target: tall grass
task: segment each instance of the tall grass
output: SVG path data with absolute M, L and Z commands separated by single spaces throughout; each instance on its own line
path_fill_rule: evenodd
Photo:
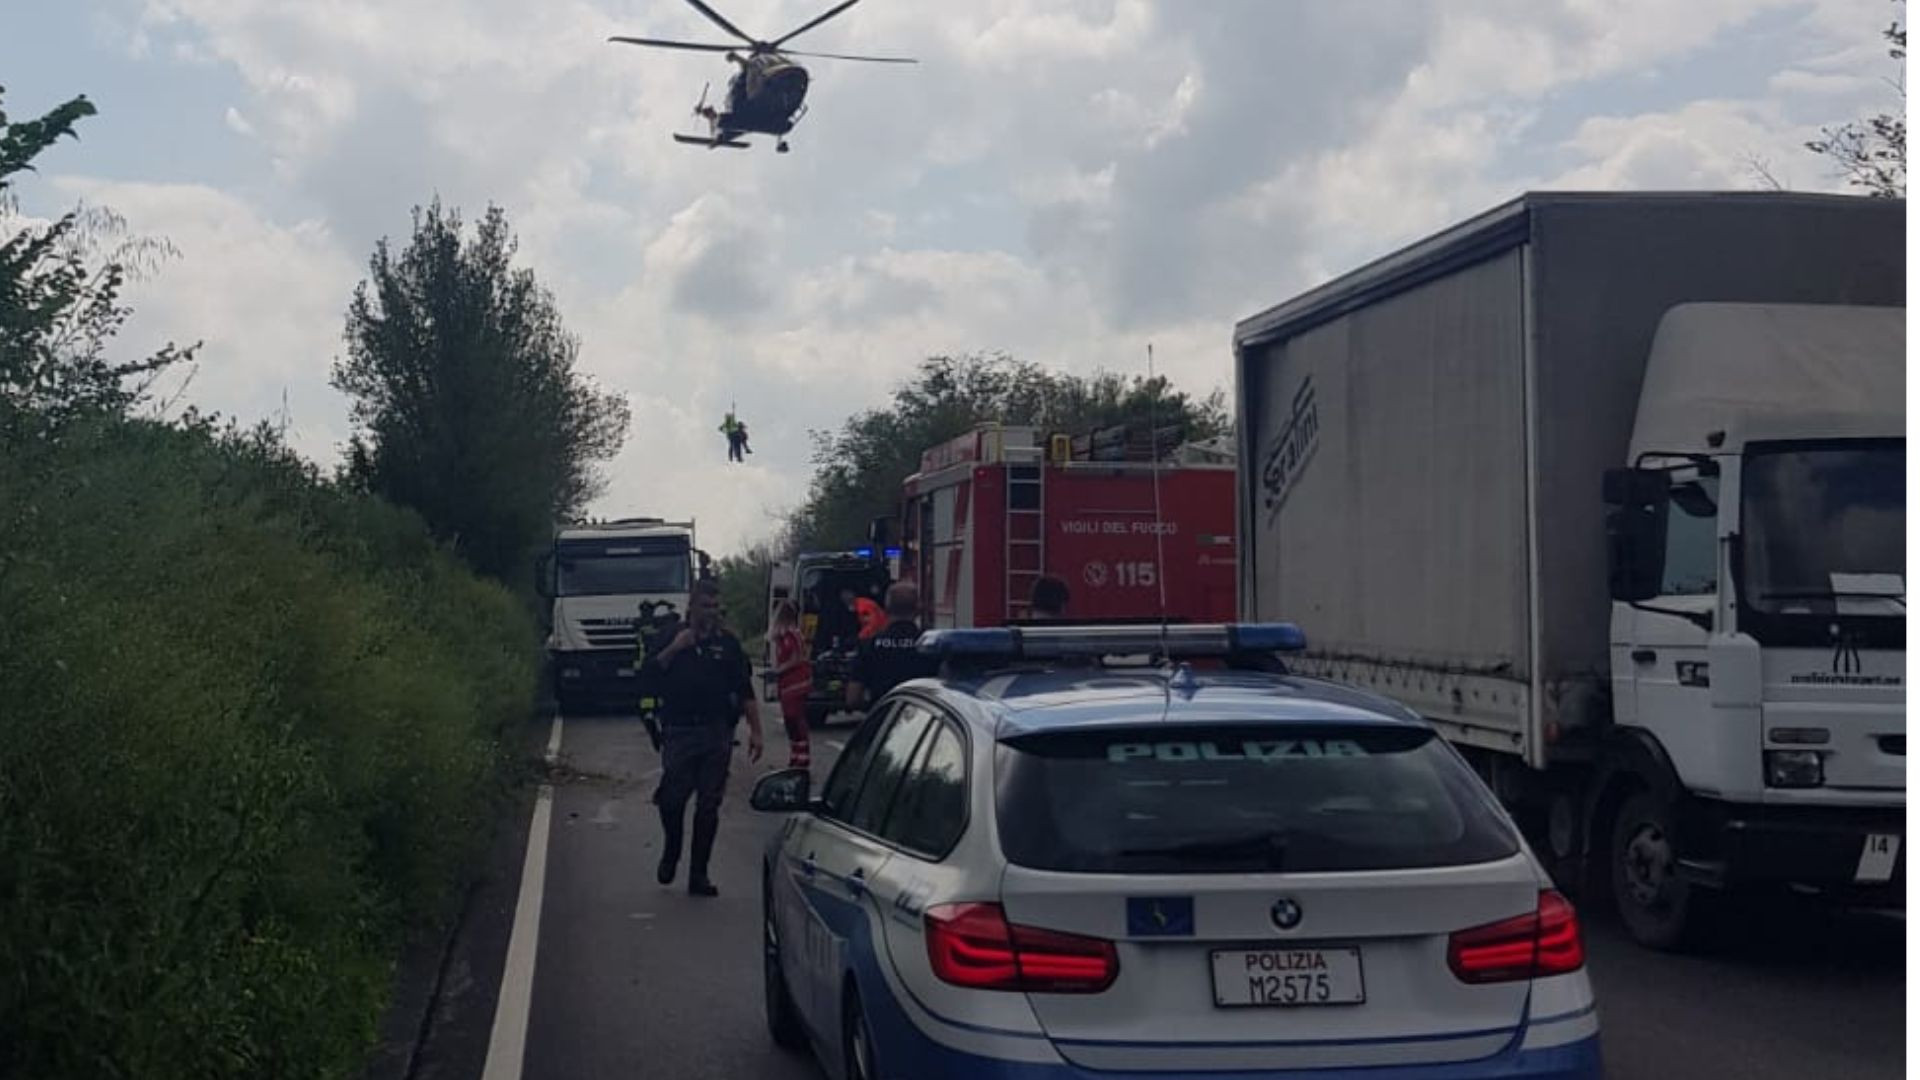
M 441 913 L 504 791 L 502 735 L 530 709 L 538 665 L 537 636 L 524 606 L 438 549 L 413 515 L 326 483 L 269 435 L 217 431 L 210 425 L 107 421 L 14 441 L 0 456 L 0 1077 L 340 1077 L 357 1073 L 382 1011 L 398 940 L 409 924 Z

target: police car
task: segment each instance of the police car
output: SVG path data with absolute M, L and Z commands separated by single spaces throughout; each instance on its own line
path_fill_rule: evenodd
M 1226 662 L 1304 646 L 1291 625 L 934 630 L 920 644 L 947 664 L 946 678 L 906 683 L 875 707 L 816 794 L 804 772 L 771 773 L 754 789 L 755 808 L 792 813 L 768 848 L 763 877 L 766 1012 L 773 1039 L 790 1048 L 812 1047 L 831 1076 L 860 1080 L 1140 1077 L 1598 1077 L 1598 1023 L 1577 919 L 1487 789 L 1427 723 L 1393 702 L 1339 686 Z M 1151 654 L 1132 668 L 1094 658 Z

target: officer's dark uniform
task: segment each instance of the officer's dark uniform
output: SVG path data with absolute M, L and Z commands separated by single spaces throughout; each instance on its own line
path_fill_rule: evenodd
M 689 887 L 705 884 L 731 757 L 734 727 L 752 693 L 751 664 L 737 638 L 720 628 L 674 656 L 660 677 L 665 700 L 660 711 L 662 774 L 656 796 L 666 837 L 659 878 L 669 882 L 681 851 L 685 807 L 689 798 L 697 796 L 689 873 Z
M 935 676 L 938 672 L 938 659 L 919 654 L 917 644 L 922 630 L 913 620 L 894 620 L 872 638 L 862 643 L 852 669 L 851 679 L 861 685 L 868 695 L 869 705 L 900 684 L 916 678 Z

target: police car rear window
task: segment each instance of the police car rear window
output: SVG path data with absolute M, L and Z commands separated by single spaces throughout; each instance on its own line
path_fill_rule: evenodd
M 1025 735 L 1003 742 L 996 750 L 997 823 L 1003 850 L 1013 864 L 1059 872 L 1186 873 L 1359 871 L 1464 865 L 1512 856 L 1519 841 L 1479 780 L 1431 731 L 1417 728 L 1323 727 L 1235 725 L 1207 728 L 1184 726 Z

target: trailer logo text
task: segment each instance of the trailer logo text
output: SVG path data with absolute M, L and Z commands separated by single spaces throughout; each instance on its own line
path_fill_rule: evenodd
M 1318 423 L 1317 402 L 1310 376 L 1294 397 L 1290 415 L 1285 426 L 1269 445 L 1262 464 L 1261 481 L 1264 494 L 1264 504 L 1270 521 L 1280 508 L 1317 448 Z

